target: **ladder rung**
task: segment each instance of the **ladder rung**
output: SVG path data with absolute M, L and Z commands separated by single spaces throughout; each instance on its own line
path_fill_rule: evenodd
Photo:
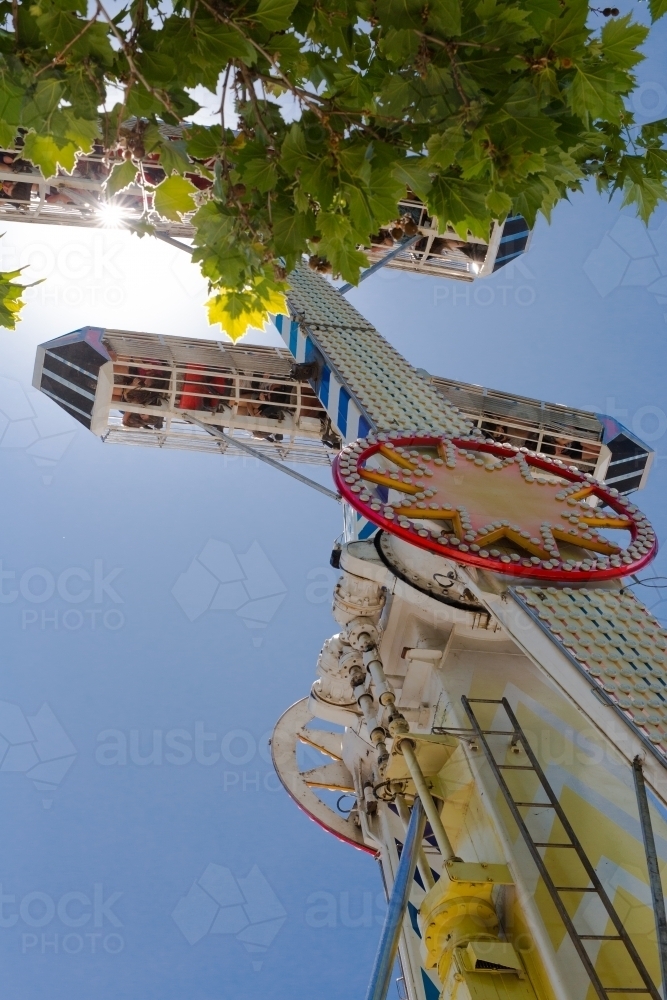
M 518 735 L 515 731 L 489 730 L 488 731 L 480 730 L 480 732 L 483 736 L 492 735 L 497 735 L 510 736 L 514 737 Z
M 587 935 L 578 935 L 581 940 L 624 940 L 620 935 Z
M 660 1000 L 660 995 L 602 886 L 593 872 L 591 879 L 597 885 L 577 886 L 555 886 L 542 856 L 537 853 L 537 848 L 558 848 L 575 850 L 590 873 L 592 866 L 583 848 L 569 824 L 542 768 L 533 755 L 530 745 L 507 699 L 472 699 L 462 696 L 463 706 L 478 736 L 499 735 L 511 738 L 511 746 L 520 743 L 528 753 L 533 766 L 501 764 L 484 739 L 482 745 L 486 757 L 491 765 L 505 800 L 517 819 L 521 835 L 532 853 L 545 882 L 546 888 L 561 914 L 565 928 L 581 957 L 592 984 L 598 994 L 611 1000 L 611 994 L 648 994 L 655 1000 Z M 604 987 L 585 952 L 583 941 L 621 941 L 625 946 L 629 956 L 645 987 Z M 611 915 L 618 934 L 578 934 L 559 894 L 565 893 L 595 893 Z M 563 818 L 565 836 L 570 837 L 570 842 L 536 842 L 527 828 L 527 818 L 516 811 L 520 808 L 550 808 Z M 532 771 L 538 778 L 542 789 L 551 799 L 547 802 L 516 801 L 502 774 L 502 770 L 517 770 Z M 483 731 L 473 709 L 474 703 L 502 705 L 513 731 Z
M 439 734 L 445 732 L 462 733 L 467 734 L 478 735 L 477 729 L 458 727 L 433 727 L 432 732 Z M 479 733 L 484 736 L 493 735 L 518 736 L 518 733 L 514 731 L 488 730 L 481 730 L 480 728 Z
M 568 843 L 537 842 L 534 842 L 534 846 L 541 847 L 548 847 L 563 848 L 576 849 L 574 844 Z

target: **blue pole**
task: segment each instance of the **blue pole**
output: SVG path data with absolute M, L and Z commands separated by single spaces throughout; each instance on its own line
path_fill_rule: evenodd
M 367 993 L 366 1000 L 386 1000 L 390 980 L 396 956 L 400 934 L 416 866 L 418 851 L 422 841 L 425 822 L 425 816 L 420 798 L 415 799 L 394 883 Z
M 406 241 L 404 241 L 380 259 L 363 271 L 358 279 L 360 283 L 384 266 L 401 253 L 412 246 L 422 238 L 420 233 Z M 339 293 L 344 295 L 355 286 L 351 283 L 347 283 L 338 288 Z

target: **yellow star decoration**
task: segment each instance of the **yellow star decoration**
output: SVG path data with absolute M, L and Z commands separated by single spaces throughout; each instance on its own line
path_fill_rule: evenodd
M 341 452 L 338 473 L 343 485 L 370 509 L 370 520 L 376 515 L 422 536 L 482 558 L 551 569 L 564 561 L 572 564 L 584 562 L 583 569 L 603 569 L 613 565 L 637 561 L 653 549 L 655 537 L 645 517 L 594 508 L 584 501 L 601 486 L 594 482 L 570 482 L 558 476 L 558 464 L 553 463 L 553 472 L 543 472 L 529 463 L 525 454 L 512 450 L 468 448 L 445 439 L 437 445 L 409 447 L 386 442 L 371 456 L 364 458 L 362 449 Z M 598 532 L 602 529 L 630 530 L 637 526 L 639 535 L 626 552 Z M 372 486 L 382 486 L 394 491 L 384 503 Z

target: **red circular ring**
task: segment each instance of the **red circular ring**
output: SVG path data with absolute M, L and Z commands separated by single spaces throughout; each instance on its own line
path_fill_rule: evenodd
M 463 553 L 453 546 L 444 545 L 430 538 L 421 537 L 414 529 L 407 529 L 387 518 L 381 512 L 371 510 L 370 505 L 353 492 L 340 470 L 341 457 L 361 448 L 356 455 L 356 468 L 388 442 L 394 447 L 420 446 L 433 447 L 450 442 L 458 448 L 492 454 L 499 457 L 522 454 L 529 465 L 558 476 L 572 483 L 580 482 L 584 485 L 592 487 L 592 493 L 603 501 L 616 512 L 629 518 L 632 543 L 637 539 L 639 526 L 636 506 L 620 498 L 618 491 L 609 489 L 571 467 L 567 467 L 548 457 L 527 450 L 475 438 L 454 438 L 446 436 L 392 431 L 377 433 L 346 446 L 333 462 L 333 478 L 343 499 L 368 520 L 390 533 L 416 546 L 465 564 L 480 567 L 500 574 L 561 582 L 568 581 L 578 582 L 613 579 L 636 573 L 654 558 L 658 550 L 657 539 L 653 531 L 654 540 L 649 552 L 631 562 L 595 570 L 565 569 L 561 562 L 558 567 L 528 566 L 515 563 L 507 564 L 494 557 L 484 558 L 470 551 Z

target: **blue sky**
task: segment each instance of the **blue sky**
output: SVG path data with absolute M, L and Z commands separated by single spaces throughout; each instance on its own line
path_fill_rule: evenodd
M 278 789 L 266 756 L 266 735 L 284 709 L 309 691 L 321 642 L 335 631 L 328 598 L 335 575 L 327 565 L 331 544 L 342 528 L 338 505 L 265 467 L 203 455 L 105 446 L 29 389 L 35 345 L 85 324 L 210 338 L 202 307 L 206 289 L 184 254 L 116 232 L 97 233 L 8 225 L 0 247 L 2 267 L 28 262 L 48 279 L 34 290 L 18 331 L 0 336 L 0 451 L 2 523 L 0 613 L 3 641 L 0 723 L 24 749 L 16 771 L 0 771 L 0 793 L 4 814 L 1 874 L 0 945 L 6 998 L 247 1000 L 304 995 L 335 1000 L 363 995 L 379 930 L 381 882 L 374 860 L 340 844 L 307 820 Z M 652 444 L 658 455 L 647 490 L 637 498 L 665 542 L 667 516 L 662 498 L 667 470 L 667 394 L 664 377 L 667 317 L 667 211 L 659 212 L 646 233 L 617 202 L 610 204 L 590 190 L 557 209 L 551 226 L 539 223 L 528 255 L 474 288 L 385 271 L 350 294 L 351 300 L 411 362 L 431 372 L 517 393 L 613 413 Z M 190 622 L 171 593 L 174 585 L 211 541 L 228 544 L 236 557 L 260 550 L 276 572 L 283 600 L 265 630 L 250 630 L 234 612 L 206 611 Z M 248 952 L 236 933 L 206 933 L 190 944 L 172 915 L 201 879 L 259 893 L 259 909 L 283 924 L 265 951 Z M 644 120 L 666 114 L 665 29 L 660 26 L 650 43 L 637 104 Z M 45 756 L 70 765 L 40 789 L 25 772 L 31 747 L 42 737 L 51 748 Z M 666 572 L 660 555 L 654 571 Z

